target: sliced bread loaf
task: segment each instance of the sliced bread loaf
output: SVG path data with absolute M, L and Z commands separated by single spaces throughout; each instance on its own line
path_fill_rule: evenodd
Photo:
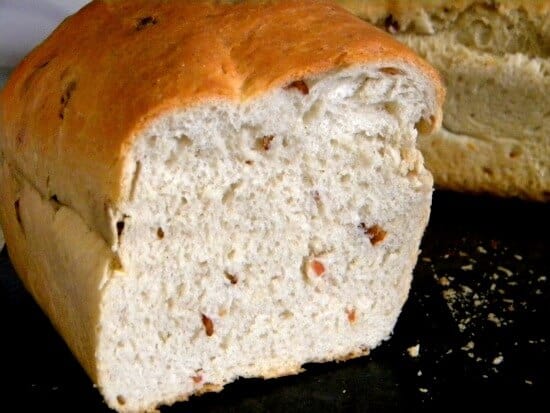
M 416 127 L 433 128 L 439 124 L 443 92 L 436 72 L 409 50 L 385 34 L 329 2 L 288 0 L 260 3 L 222 4 L 216 1 L 121 1 L 95 1 L 66 21 L 17 67 L 0 97 L 1 135 L 0 216 L 12 262 L 26 285 L 102 392 L 109 406 L 120 411 L 142 411 L 207 391 L 215 391 L 239 377 L 273 377 L 300 372 L 303 363 L 352 358 L 366 353 L 390 335 L 407 295 L 421 237 L 429 216 L 433 180 L 415 146 Z

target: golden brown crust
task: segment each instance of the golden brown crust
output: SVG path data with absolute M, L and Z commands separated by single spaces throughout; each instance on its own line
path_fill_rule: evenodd
M 440 16 L 448 19 L 452 19 L 470 7 L 476 4 L 496 9 L 504 14 L 511 10 L 520 9 L 524 10 L 530 18 L 536 18 L 550 14 L 550 2 L 546 0 L 509 0 L 505 1 L 487 0 L 401 0 L 337 0 L 343 7 L 360 17 L 381 26 L 385 26 L 388 31 L 392 33 L 406 30 L 418 17 L 420 13 Z
M 94 197 L 96 204 L 115 205 L 123 199 L 125 189 L 122 174 L 125 160 L 136 134 L 155 116 L 163 112 L 196 104 L 202 101 L 224 99 L 236 102 L 246 101 L 273 88 L 280 87 L 308 76 L 351 65 L 384 62 L 406 62 L 420 69 L 436 86 L 439 104 L 443 99 L 443 90 L 437 72 L 406 47 L 330 2 L 309 0 L 288 0 L 264 2 L 249 2 L 233 5 L 210 1 L 121 0 L 117 1 L 94 1 L 66 21 L 16 68 L 0 97 L 1 147 L 6 157 L 46 196 L 56 193 L 67 204 L 82 210 L 75 203 Z M 64 195 L 72 181 L 79 182 L 78 192 Z
M 95 359 L 98 312 L 101 290 L 100 286 L 111 260 L 112 252 L 98 234 L 89 230 L 77 214 L 62 205 L 55 205 L 55 201 L 43 199 L 31 185 L 12 170 L 5 161 L 0 163 L 0 219 L 6 238 L 8 252 L 13 265 L 26 288 L 32 295 L 93 380 L 97 381 L 96 358 Z

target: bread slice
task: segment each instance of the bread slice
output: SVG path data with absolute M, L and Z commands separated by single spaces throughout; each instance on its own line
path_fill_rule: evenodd
M 215 391 L 239 377 L 273 377 L 300 372 L 302 364 L 361 356 L 388 338 L 408 293 L 411 276 L 430 209 L 432 181 L 415 146 L 416 126 L 437 127 L 443 94 L 437 73 L 406 47 L 329 2 L 285 1 L 231 5 L 217 2 L 129 1 L 94 2 L 67 20 L 16 69 L 1 96 L 1 220 L 12 262 L 26 285 L 101 391 L 110 407 L 122 412 L 148 410 L 207 391 Z
M 414 1 L 342 0 L 341 3 L 360 16 L 385 28 L 424 57 L 440 71 L 445 79 L 448 91 L 444 112 L 443 126 L 437 134 L 419 137 L 420 146 L 437 186 L 463 191 L 486 192 L 503 196 L 513 196 L 543 201 L 550 200 L 550 1 L 483 1 L 467 0 L 457 1 L 441 0 L 425 2 Z

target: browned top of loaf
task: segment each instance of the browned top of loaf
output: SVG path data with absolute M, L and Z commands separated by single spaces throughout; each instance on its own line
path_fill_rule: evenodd
M 7 158 L 43 192 L 56 173 L 71 171 L 74 177 L 108 202 L 115 203 L 120 200 L 123 161 L 136 134 L 154 116 L 171 109 L 185 107 L 210 99 L 226 99 L 241 103 L 268 90 L 310 75 L 353 64 L 383 61 L 405 61 L 419 68 L 434 81 L 441 101 L 444 94 L 437 73 L 406 47 L 330 2 L 307 0 L 287 0 L 268 2 L 248 2 L 234 5 L 211 1 L 132 0 L 105 1 L 93 2 L 65 21 L 16 68 L 0 97 L 1 146 Z

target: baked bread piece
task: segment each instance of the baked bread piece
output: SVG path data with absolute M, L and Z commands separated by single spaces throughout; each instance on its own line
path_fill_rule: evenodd
M 524 1 L 452 1 L 446 0 L 420 1 L 340 0 L 342 4 L 358 15 L 386 29 L 423 56 L 441 72 L 448 90 L 444 111 L 443 127 L 435 135 L 419 137 L 419 144 L 437 186 L 463 191 L 484 192 L 505 196 L 514 196 L 542 201 L 550 199 L 550 2 L 542 0 Z
M 25 283 L 101 391 L 109 406 L 120 411 L 141 411 L 207 391 L 215 391 L 239 377 L 273 377 L 300 372 L 303 363 L 346 359 L 364 354 L 389 336 L 408 292 L 421 236 L 429 216 L 432 181 L 415 146 L 416 126 L 435 127 L 439 122 L 443 93 L 437 73 L 409 49 L 330 2 L 286 1 L 224 5 L 216 1 L 95 1 L 70 18 L 18 66 L 1 95 L 1 220 L 12 262 Z

